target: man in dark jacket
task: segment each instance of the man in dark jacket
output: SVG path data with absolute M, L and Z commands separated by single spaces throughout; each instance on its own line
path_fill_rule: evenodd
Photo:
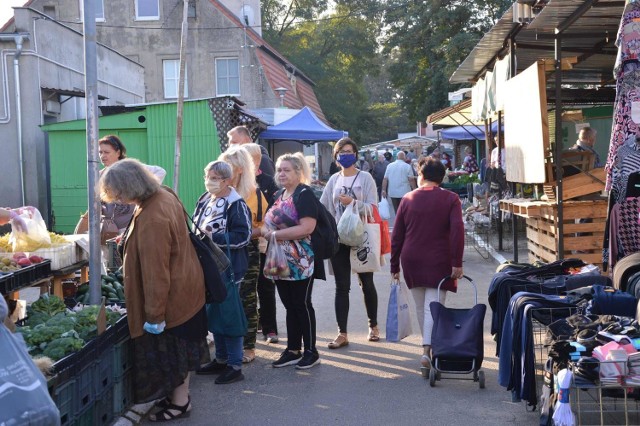
M 381 198 L 382 181 L 383 181 L 386 169 L 389 163 L 386 159 L 386 157 L 382 155 L 378 155 L 377 160 L 373 167 L 373 169 L 371 173 L 374 178 L 376 184 L 378 196 L 378 200 L 382 199 Z
M 242 145 L 253 142 L 248 129 L 244 126 L 236 126 L 226 133 L 229 140 L 229 145 Z M 260 170 L 264 173 L 271 176 L 275 176 L 275 169 L 274 164 L 265 147 L 261 145 L 262 159 L 259 166 Z

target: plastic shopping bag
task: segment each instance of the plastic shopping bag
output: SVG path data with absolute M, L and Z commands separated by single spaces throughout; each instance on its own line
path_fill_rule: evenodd
M 359 215 L 355 200 L 347 206 L 340 219 L 337 225 L 338 235 L 341 243 L 352 247 L 356 247 L 362 244 L 364 240 L 364 224 Z
M 387 198 L 383 197 L 378 204 L 379 213 L 382 220 L 389 220 L 391 216 L 390 213 L 390 207 Z
M 49 233 L 39 211 L 33 207 L 24 207 L 18 210 L 20 218 L 24 221 L 25 229 L 19 229 L 15 226 L 12 226 L 12 231 L 9 240 L 14 252 L 30 252 L 42 248 L 51 246 L 51 241 Z
M 408 290 L 405 284 L 401 283 L 400 281 L 394 280 L 391 285 L 386 324 L 386 341 L 397 342 L 412 334 L 411 320 L 409 311 L 408 294 Z
M 267 278 L 276 280 L 282 278 L 289 277 L 290 271 L 286 257 L 282 248 L 275 238 L 275 233 L 271 233 L 267 249 L 264 269 L 263 272 L 265 277 Z
M 60 414 L 48 391 L 45 378 L 32 361 L 20 336 L 12 334 L 3 324 L 8 310 L 4 298 L 0 297 L 0 357 L 0 408 L 0 424 L 18 425 L 34 425 L 51 426 L 60 425 Z

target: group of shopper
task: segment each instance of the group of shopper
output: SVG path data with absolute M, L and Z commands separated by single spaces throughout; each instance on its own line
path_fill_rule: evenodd
M 191 405 L 189 390 L 190 372 L 218 375 L 214 383 L 225 384 L 243 380 L 242 363 L 254 361 L 257 330 L 262 329 L 264 339 L 272 344 L 278 341 L 275 313 L 275 288 L 286 311 L 287 347 L 272 365 L 277 368 L 294 365 L 299 369 L 308 369 L 320 363 L 316 340 L 316 319 L 312 298 L 314 279 L 325 279 L 324 262 L 316 260 L 311 237 L 324 206 L 338 223 L 347 205 L 354 203 L 361 214 L 378 203 L 374 177 L 357 169 L 358 147 L 350 138 L 343 138 L 334 145 L 334 157 L 341 170 L 331 176 L 318 203 L 308 185 L 311 179 L 309 167 L 302 153 L 280 155 L 274 166 L 260 146 L 252 142 L 247 128 L 239 127 L 229 131 L 230 148 L 204 168 L 205 193 L 197 200 L 194 214 L 195 232 L 203 232 L 230 257 L 234 280 L 227 288 L 240 295 L 247 324 L 244 336 L 214 333 L 215 355 L 211 361 L 206 340 L 207 333 L 219 319 L 205 302 L 204 276 L 187 230 L 187 214 L 176 194 L 161 185 L 148 168 L 137 160 L 121 159 L 106 167 L 99 182 L 103 201 L 134 206 L 120 244 L 124 259 L 125 294 L 135 355 L 135 402 L 157 400 L 150 421 L 165 421 L 189 416 Z M 391 273 L 397 278 L 402 262 L 406 283 L 412 289 L 423 328 L 424 366 L 430 361 L 430 327 L 429 302 L 437 297 L 435 288 L 443 276 L 452 276 L 443 289 L 456 291 L 455 279 L 462 276 L 463 229 L 460 203 L 456 195 L 438 187 L 445 173 L 442 163 L 429 159 L 421 161 L 417 189 L 399 200 L 392 240 Z M 349 345 L 348 330 L 349 296 L 351 282 L 350 247 L 342 243 L 329 263 L 336 282 L 335 311 L 339 335 L 327 345 L 330 350 Z M 368 340 L 374 342 L 381 340 L 377 319 L 378 299 L 372 273 L 358 273 L 358 280 L 363 292 L 369 327 Z M 266 240 L 278 246 L 286 262 L 286 275 L 270 276 L 265 267 Z

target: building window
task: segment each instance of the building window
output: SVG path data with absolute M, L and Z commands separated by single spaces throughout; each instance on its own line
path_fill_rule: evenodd
M 188 18 L 196 18 L 196 1 L 194 0 L 189 0 L 188 5 L 188 15 L 187 13 Z
M 239 78 L 239 62 L 237 58 L 220 58 L 216 60 L 216 92 L 217 96 L 232 95 L 240 95 Z
M 136 20 L 159 20 L 159 0 L 135 0 Z
M 104 0 L 96 0 L 94 4 L 95 4 L 95 11 L 96 21 L 105 21 L 104 10 Z M 80 21 L 84 21 L 84 0 L 79 0 Z
M 180 61 L 176 59 L 177 60 L 163 60 L 163 69 L 164 91 L 164 99 L 174 99 L 178 98 L 179 88 L 179 73 Z M 188 96 L 188 74 L 185 63 L 185 73 L 184 96 L 186 99 Z
M 56 14 L 56 10 L 55 6 L 51 5 L 47 5 L 43 6 L 43 13 L 48 16 L 54 19 L 57 19 Z

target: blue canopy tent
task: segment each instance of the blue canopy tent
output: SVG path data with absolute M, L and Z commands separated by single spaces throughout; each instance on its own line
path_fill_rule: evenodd
M 300 112 L 282 123 L 269 127 L 259 135 L 259 138 L 267 140 L 276 140 L 311 141 L 330 141 L 337 140 L 349 134 L 346 131 L 336 130 L 328 126 L 319 119 L 309 107 L 304 107 Z
M 441 130 L 440 134 L 443 139 L 460 140 L 485 140 L 485 134 L 483 126 L 466 125 L 464 126 L 458 126 L 445 129 Z M 491 133 L 497 133 L 497 122 L 493 121 L 491 128 Z

